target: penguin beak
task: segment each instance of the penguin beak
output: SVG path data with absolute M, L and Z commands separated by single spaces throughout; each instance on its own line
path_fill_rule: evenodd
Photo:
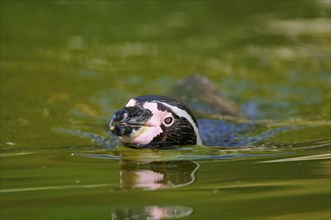
M 115 113 L 110 122 L 110 130 L 116 135 L 120 137 L 131 137 L 133 136 L 144 127 L 146 126 L 146 123 L 150 117 L 147 111 L 146 113 L 146 109 L 141 108 L 137 107 L 125 107 Z
M 139 105 L 125 107 L 124 108 L 116 112 L 112 118 L 110 122 L 110 129 L 112 133 L 119 137 L 122 143 L 127 144 L 132 144 L 140 146 L 143 146 L 151 143 L 154 138 L 162 134 L 163 131 L 160 126 L 152 123 L 152 117 L 154 117 L 152 111 Z

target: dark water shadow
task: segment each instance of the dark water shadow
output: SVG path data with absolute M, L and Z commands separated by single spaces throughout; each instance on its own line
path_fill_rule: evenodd
M 253 145 L 259 145 L 280 133 L 288 130 L 292 127 L 288 126 L 284 126 L 273 128 L 271 129 L 264 125 L 260 125 L 253 121 L 249 122 L 242 123 L 238 123 L 225 120 L 205 119 L 199 119 L 198 121 L 200 134 L 204 145 L 209 146 L 237 147 L 243 147 Z M 256 134 L 252 134 L 251 131 L 256 131 Z

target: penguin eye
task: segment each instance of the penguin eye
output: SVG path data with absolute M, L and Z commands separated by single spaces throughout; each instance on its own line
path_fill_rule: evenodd
M 173 118 L 171 117 L 167 117 L 163 120 L 166 125 L 170 125 L 173 121 Z

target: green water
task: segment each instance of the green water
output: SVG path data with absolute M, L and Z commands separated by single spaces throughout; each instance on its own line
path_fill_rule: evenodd
M 163 219 L 167 218 L 204 219 L 330 219 L 330 126 L 330 2 L 326 0 L 310 1 L 195 1 L 165 2 L 98 1 L 93 3 L 86 1 L 7 1 L 1 0 L 1 141 L 1 219 L 126 219 Z M 202 146 L 163 151 L 123 149 L 105 149 L 98 140 L 108 139 L 107 124 L 112 114 L 134 96 L 145 94 L 168 94 L 174 84 L 193 73 L 198 73 L 210 79 L 224 95 L 243 109 L 248 106 L 256 106 L 254 113 L 258 122 L 263 122 L 263 127 L 250 132 L 255 135 L 264 130 L 285 126 L 290 128 L 266 140 L 259 145 L 240 148 L 206 147 Z

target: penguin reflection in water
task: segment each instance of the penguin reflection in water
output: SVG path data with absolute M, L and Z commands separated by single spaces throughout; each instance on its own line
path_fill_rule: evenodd
M 174 98 L 152 95 L 145 96 L 140 96 L 129 100 L 125 107 L 115 113 L 110 122 L 110 129 L 115 135 L 119 137 L 121 141 L 125 146 L 135 147 L 162 148 L 177 145 L 202 145 L 197 122 L 191 110 L 182 102 Z

